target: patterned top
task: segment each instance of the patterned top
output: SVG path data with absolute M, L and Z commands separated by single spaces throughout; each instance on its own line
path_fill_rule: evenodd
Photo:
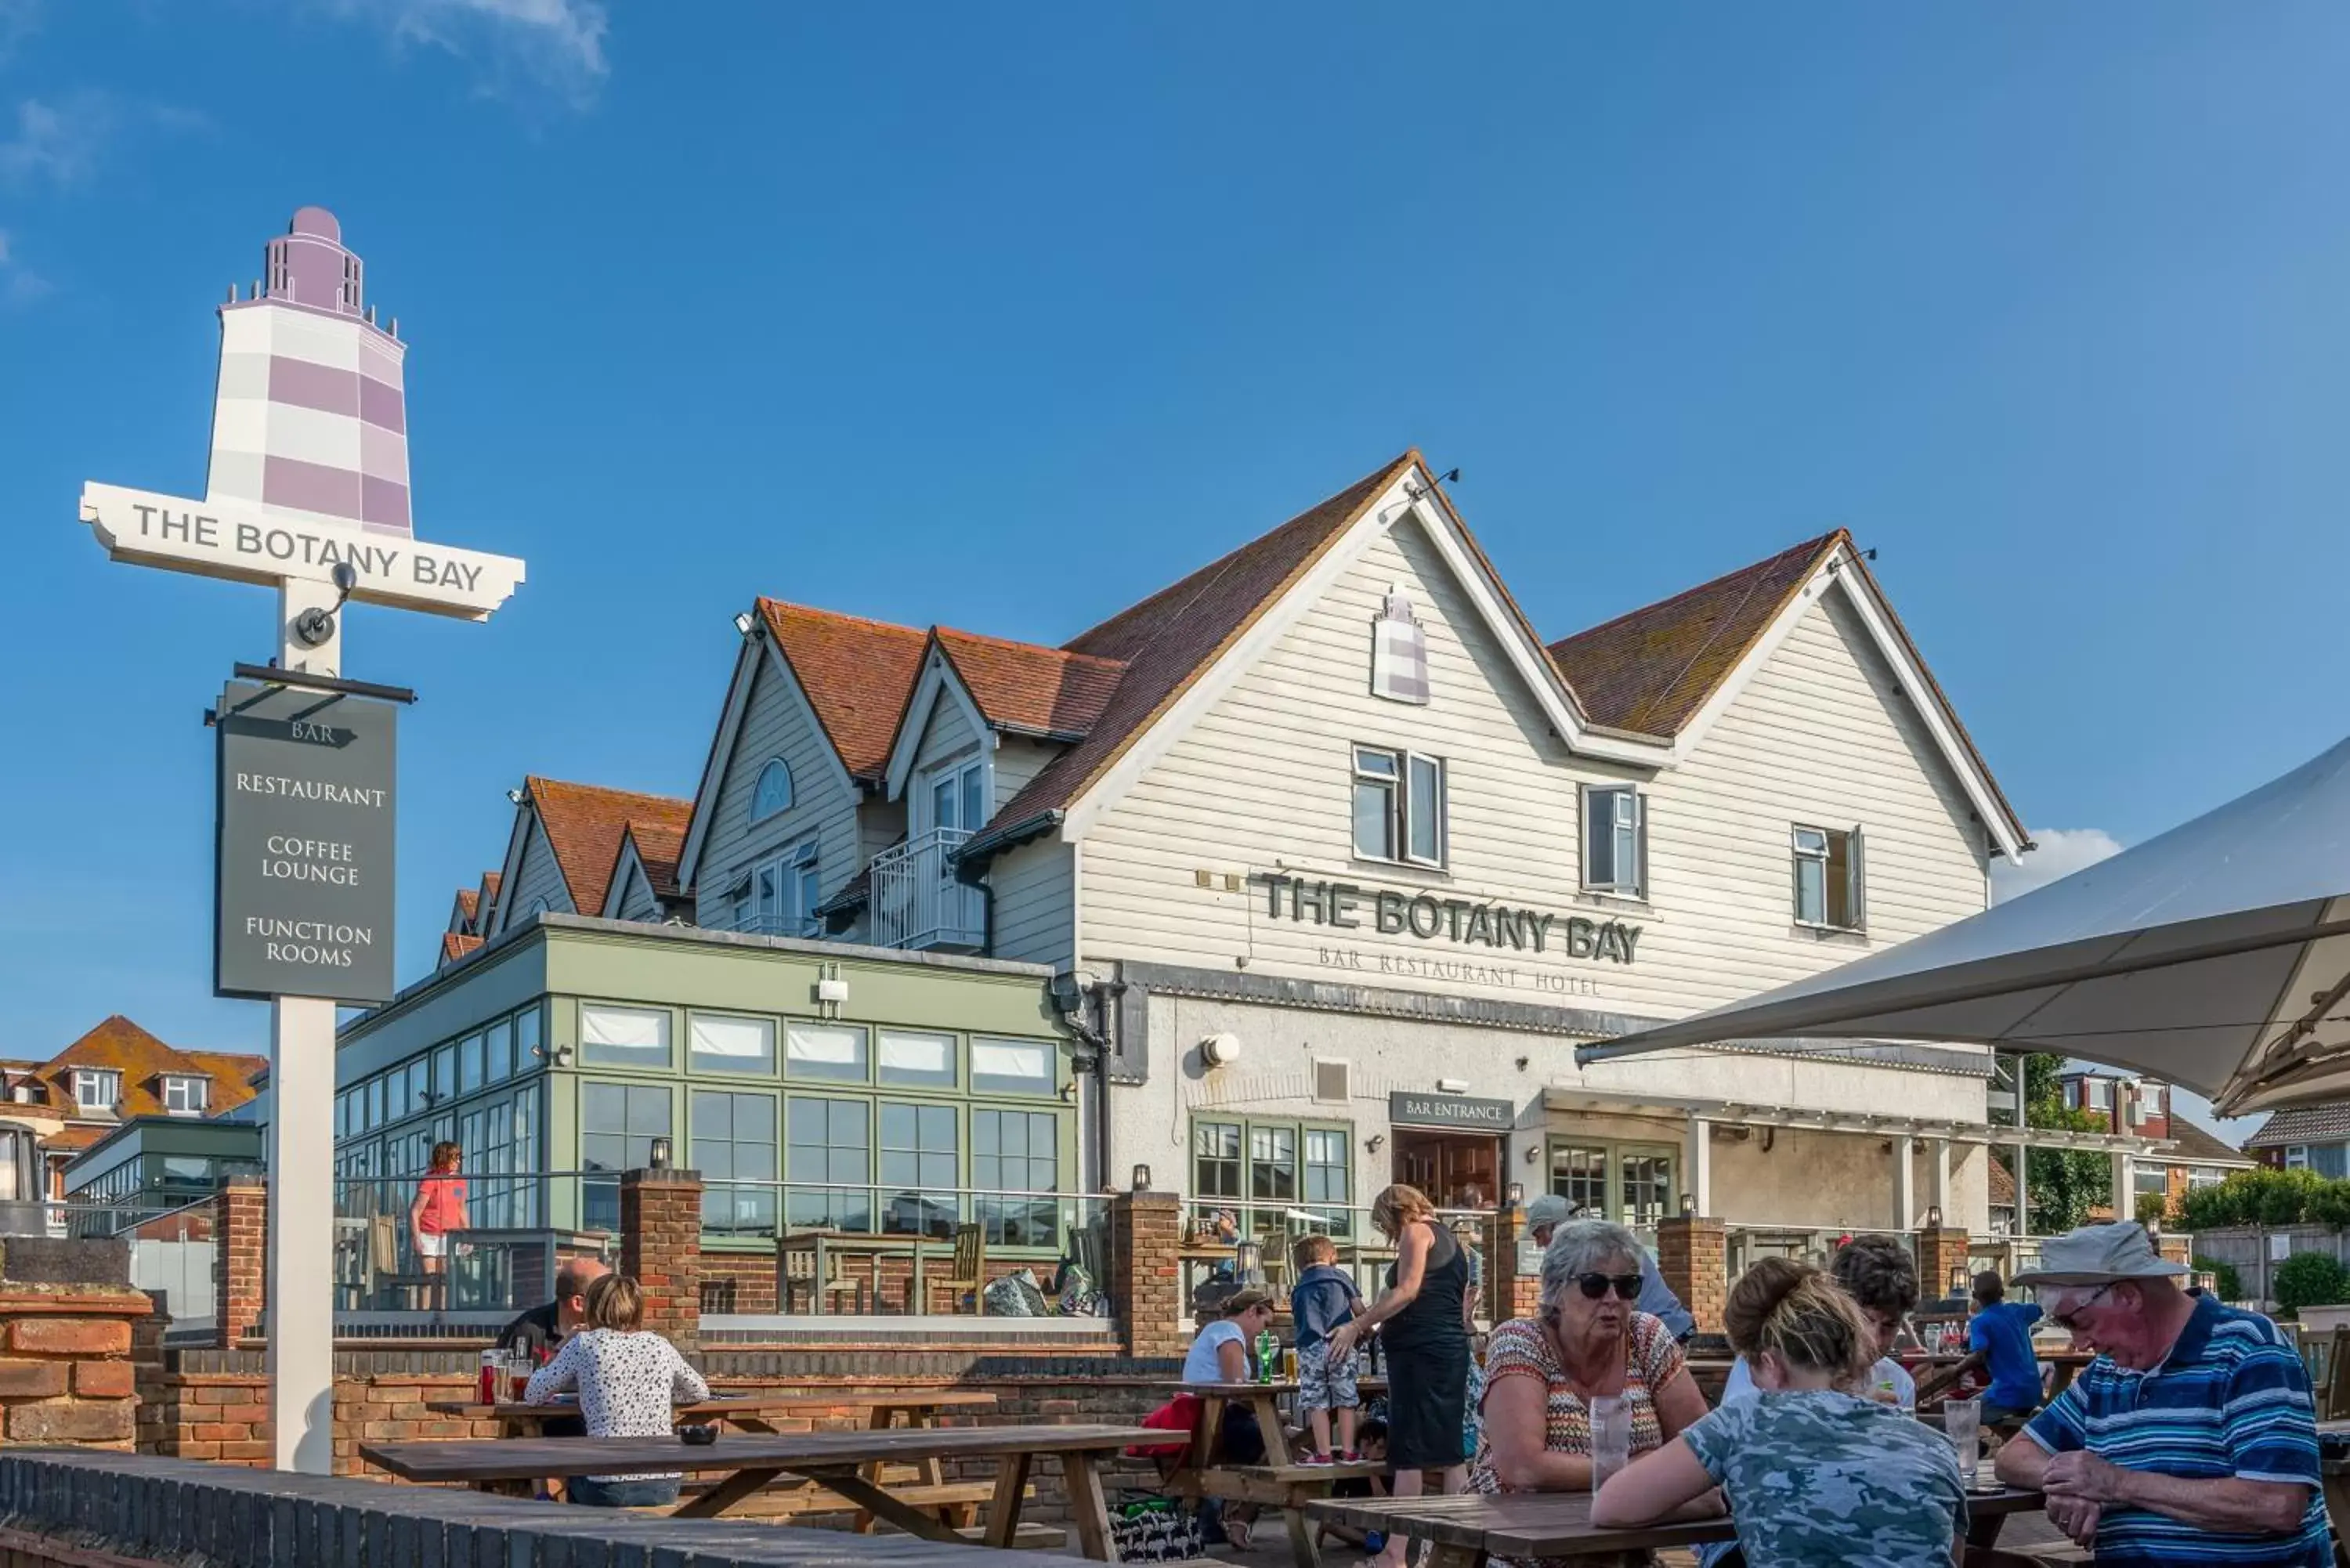
M 2025 1430 L 2051 1454 L 2085 1449 L 2123 1468 L 2187 1478 L 2226 1478 L 2306 1486 L 2308 1501 L 2297 1531 L 2279 1536 L 2211 1532 L 2146 1510 L 2107 1508 L 2101 1516 L 2095 1552 L 2099 1564 L 2228 1563 L 2251 1568 L 2321 1568 L 2331 1562 L 2310 1381 L 2302 1361 L 2266 1316 L 2227 1307 L 2203 1296 L 2162 1366 L 2148 1373 L 2132 1372 L 2100 1355 Z
M 1953 1446 L 1943 1434 L 1889 1406 L 1832 1390 L 1768 1392 L 1723 1406 L 1690 1428 L 1681 1437 L 1725 1495 L 1748 1568 L 1784 1568 L 1831 1563 L 1855 1568 L 1949 1568 L 1955 1532 L 1965 1523 L 1965 1494 Z
M 597 1328 L 567 1338 L 554 1360 L 533 1374 L 525 1391 L 526 1403 L 553 1404 L 557 1394 L 576 1389 L 588 1436 L 671 1436 L 674 1428 L 673 1403 L 694 1403 L 710 1397 L 709 1386 L 666 1339 L 657 1334 Z M 593 1476 L 598 1481 L 675 1479 L 672 1475 Z

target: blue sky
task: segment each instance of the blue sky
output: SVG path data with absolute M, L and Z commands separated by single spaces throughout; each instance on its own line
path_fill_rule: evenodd
M 407 339 L 419 532 L 529 559 L 530 583 L 486 628 L 362 608 L 349 618 L 349 672 L 419 688 L 403 735 L 403 971 L 429 965 L 448 895 L 501 853 L 508 788 L 525 772 L 687 793 L 723 691 L 734 613 L 755 592 L 1055 642 L 1415 444 L 1465 474 L 1455 496 L 1539 626 L 1563 634 L 1841 523 L 1853 528 L 2032 827 L 2136 841 L 2300 761 L 2339 736 L 2350 340 L 2350 209 L 2338 197 L 2350 122 L 2350 13 L 2323 5 L 1473 7 L 1443 17 L 1405 5 L 882 7 L 519 0 L 0 0 L 0 623 L 16 743 L 0 772 L 0 962 L 10 1054 L 45 1054 L 112 1010 L 191 1045 L 260 1048 L 265 1011 L 208 997 L 209 742 L 196 717 L 230 661 L 269 652 L 264 592 L 107 565 L 75 517 L 84 479 L 200 493 L 220 298 L 301 202 L 333 207 Z

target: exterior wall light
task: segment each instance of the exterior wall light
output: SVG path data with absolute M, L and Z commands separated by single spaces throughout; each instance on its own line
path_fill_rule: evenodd
M 1138 1162 L 1133 1168 L 1131 1175 L 1131 1190 L 1138 1193 L 1150 1191 L 1152 1176 L 1150 1165 Z

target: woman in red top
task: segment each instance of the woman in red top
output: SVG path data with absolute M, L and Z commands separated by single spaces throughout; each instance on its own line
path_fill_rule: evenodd
M 466 1229 L 467 1182 L 457 1174 L 461 1160 L 461 1148 L 454 1141 L 442 1141 L 432 1147 L 430 1174 L 421 1179 L 410 1213 L 411 1242 L 424 1274 L 442 1274 L 450 1232 Z

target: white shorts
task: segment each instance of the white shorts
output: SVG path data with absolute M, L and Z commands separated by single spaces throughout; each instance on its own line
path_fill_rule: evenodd
M 417 1254 L 420 1258 L 439 1259 L 445 1257 L 447 1249 L 447 1239 L 445 1233 L 420 1233 L 415 1238 Z

